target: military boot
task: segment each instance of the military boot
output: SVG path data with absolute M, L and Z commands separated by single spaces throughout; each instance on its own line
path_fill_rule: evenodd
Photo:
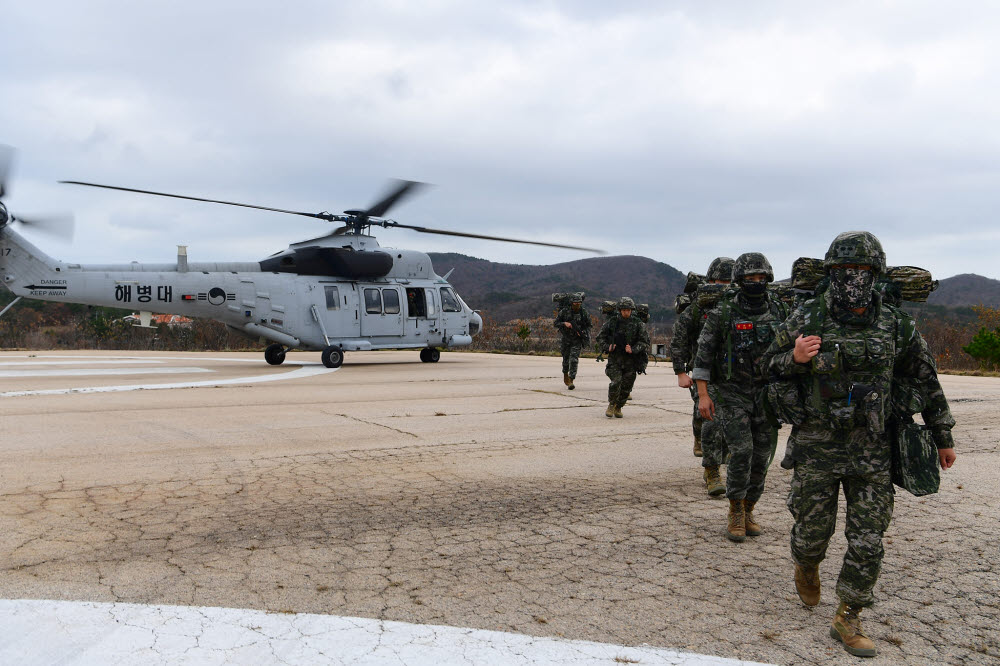
M 717 496 L 725 493 L 725 486 L 721 479 L 719 471 L 719 465 L 705 467 L 703 475 L 709 495 L 713 496 Z
M 744 505 L 742 500 L 736 500 L 730 499 L 730 506 L 728 518 L 728 525 L 726 533 L 727 538 L 733 541 L 740 542 L 745 541 L 746 535 Z
M 751 502 L 748 500 L 744 500 L 745 523 L 746 533 L 747 536 L 759 536 L 762 532 L 762 528 L 755 520 L 752 512 L 756 502 Z
M 609 403 L 608 407 L 605 413 L 607 418 L 613 418 L 615 415 L 615 406 L 613 403 Z
M 614 417 L 617 418 L 623 418 L 622 407 L 623 406 L 619 405 L 615 407 L 614 412 Z
M 862 607 L 849 606 L 844 602 L 840 602 L 830 632 L 831 637 L 842 642 L 846 651 L 854 656 L 865 657 L 875 657 L 877 653 L 874 643 L 863 634 L 859 617 Z
M 569 390 L 574 390 L 575 388 L 575 384 L 574 382 L 575 378 L 571 376 L 569 376 L 569 380 L 567 385 Z
M 818 568 L 816 565 L 804 567 L 796 564 L 794 576 L 796 590 L 800 598 L 804 604 L 811 607 L 819 604 L 821 592 L 821 587 Z
M 695 457 L 702 457 L 703 455 L 700 436 L 695 436 L 694 442 L 693 453 Z
M 564 385 L 568 386 L 571 384 L 571 380 L 569 374 L 564 372 Z

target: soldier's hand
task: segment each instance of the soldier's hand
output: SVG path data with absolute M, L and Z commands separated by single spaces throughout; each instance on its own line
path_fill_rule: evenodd
M 819 336 L 813 335 L 808 336 L 800 335 L 795 341 L 793 353 L 793 360 L 797 363 L 806 364 L 819 352 L 822 340 Z
M 572 326 L 571 322 L 564 322 L 564 326 L 568 328 L 572 328 Z
M 608 353 L 611 353 L 615 348 L 615 344 L 611 344 L 608 348 Z
M 938 449 L 941 468 L 947 470 L 953 465 L 957 457 L 953 448 L 948 448 L 946 449 Z
M 626 353 L 630 354 L 632 353 L 632 349 L 630 345 L 628 344 L 626 344 L 625 349 Z
M 700 397 L 698 406 L 699 412 L 703 419 L 708 420 L 714 420 L 715 408 L 714 403 L 709 396 L 705 395 Z
M 677 375 L 678 381 L 678 386 L 682 388 L 690 388 L 694 383 L 690 376 L 686 373 L 681 373 Z

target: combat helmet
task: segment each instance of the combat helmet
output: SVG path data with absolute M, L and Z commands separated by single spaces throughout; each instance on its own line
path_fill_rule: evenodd
M 630 297 L 624 296 L 619 301 L 617 305 L 617 310 L 620 311 L 625 309 L 634 310 L 636 309 L 634 300 Z
M 871 232 L 861 231 L 850 231 L 839 234 L 830 245 L 823 262 L 824 269 L 828 274 L 832 266 L 845 263 L 871 265 L 874 273 L 879 276 L 886 270 L 886 260 L 883 248 L 879 240 Z
M 740 255 L 734 262 L 733 273 L 733 282 L 737 283 L 741 283 L 746 276 L 756 274 L 765 274 L 767 283 L 774 282 L 774 275 L 771 265 L 767 259 L 762 253 L 756 252 L 749 252 Z
M 734 259 L 727 257 L 718 257 L 712 261 L 707 271 L 706 280 L 710 281 L 725 280 L 732 281 L 733 275 Z

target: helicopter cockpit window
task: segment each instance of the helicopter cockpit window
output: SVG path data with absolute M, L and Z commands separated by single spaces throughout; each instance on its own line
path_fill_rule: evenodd
M 398 314 L 400 311 L 400 305 L 399 294 L 396 289 L 382 289 L 382 295 L 385 314 Z
M 427 317 L 427 304 L 425 296 L 424 289 L 411 287 L 406 289 L 407 313 L 407 317 Z
M 364 291 L 366 313 L 371 314 L 380 314 L 382 311 L 382 306 L 380 292 L 378 288 L 366 288 Z
M 462 308 L 452 289 L 445 287 L 440 290 L 442 302 L 442 312 L 461 312 Z
M 340 307 L 339 298 L 339 288 L 336 286 L 325 286 L 325 292 L 326 306 L 328 310 L 338 310 Z

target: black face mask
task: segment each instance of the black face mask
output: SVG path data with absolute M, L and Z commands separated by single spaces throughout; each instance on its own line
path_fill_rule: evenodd
M 740 288 L 742 293 L 748 300 L 757 301 L 764 297 L 767 291 L 767 282 L 740 282 Z
M 830 272 L 830 288 L 834 301 L 840 306 L 847 309 L 867 308 L 871 303 L 876 274 L 871 270 L 852 268 L 832 268 Z

